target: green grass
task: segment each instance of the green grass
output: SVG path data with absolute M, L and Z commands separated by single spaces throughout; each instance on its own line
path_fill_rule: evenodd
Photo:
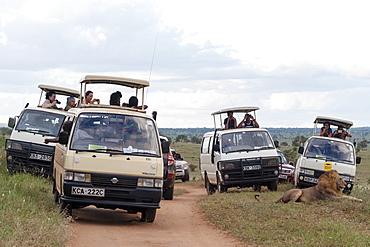
M 197 205 L 204 214 L 206 219 L 219 228 L 247 245 L 266 246 L 370 246 L 370 195 L 367 188 L 370 187 L 370 151 L 362 151 L 357 155 L 362 157 L 362 162 L 357 167 L 356 184 L 351 195 L 363 199 L 363 203 L 346 200 L 326 201 L 315 203 L 298 203 L 278 204 L 272 203 L 281 197 L 285 191 L 294 188 L 292 184 L 280 185 L 277 192 L 269 192 L 266 187 L 262 187 L 262 192 L 258 193 L 260 202 L 256 201 L 254 197 L 255 193 L 250 188 L 244 189 L 229 189 L 229 192 L 205 197 L 198 201 Z M 185 160 L 194 156 L 192 162 L 199 162 L 199 146 L 191 143 L 175 143 L 174 148 L 183 155 Z M 202 181 L 194 181 L 197 185 Z
M 1 238 L 0 246 L 64 246 L 68 239 L 70 233 L 67 221 L 63 216 L 58 213 L 58 207 L 53 201 L 53 196 L 51 192 L 52 182 L 44 178 L 33 176 L 29 174 L 21 173 L 10 175 L 6 172 L 5 153 L 3 146 L 3 140 L 1 140 L 0 161 L 1 161 L 0 168 L 0 240 Z

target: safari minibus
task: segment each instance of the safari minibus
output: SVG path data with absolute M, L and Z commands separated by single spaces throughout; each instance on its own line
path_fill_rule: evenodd
M 93 205 L 98 208 L 123 209 L 130 213 L 136 213 L 141 212 L 141 219 L 145 222 L 153 222 L 162 197 L 163 171 L 163 159 L 160 139 L 156 123 L 151 116 L 147 115 L 143 108 L 139 109 L 112 105 L 94 104 L 81 104 L 72 110 L 75 116 L 72 122 L 71 132 L 62 132 L 55 150 L 53 179 L 54 177 L 54 195 L 55 201 L 60 203 L 60 208 L 71 215 L 73 209 Z M 142 104 L 144 100 L 144 88 L 150 85 L 148 81 L 116 77 L 88 75 L 81 82 L 81 95 L 85 94 L 87 85 L 94 84 L 111 84 L 135 89 L 138 97 L 138 90 L 142 90 Z M 168 142 L 163 142 L 163 152 L 169 152 Z M 79 102 L 83 102 L 82 95 Z
M 250 112 L 254 112 L 260 108 L 256 107 L 234 107 L 211 113 L 214 118 L 215 128 L 213 132 L 209 132 L 204 135 L 201 146 L 200 163 L 200 168 L 202 176 L 205 182 L 205 187 L 209 195 L 217 191 L 221 193 L 226 191 L 231 187 L 253 187 L 254 191 L 259 191 L 262 186 L 267 186 L 269 190 L 276 191 L 279 171 L 280 158 L 278 154 L 274 143 L 268 131 L 262 128 L 247 128 L 223 129 L 223 116 L 228 112 L 238 113 L 243 115 Z M 217 127 L 216 121 L 216 117 L 219 117 L 220 127 Z
M 350 121 L 331 117 L 317 116 L 314 122 L 314 131 L 313 136 L 308 139 L 298 150 L 299 156 L 296 166 L 294 182 L 296 187 L 302 188 L 316 185 L 320 176 L 327 171 L 332 170 L 337 170 L 347 184 L 343 192 L 348 194 L 352 191 L 355 181 L 356 167 L 361 161 L 361 157 L 356 157 L 355 146 L 349 141 L 333 137 L 318 136 L 319 131 L 317 128 L 317 124 L 329 123 L 331 127 L 336 126 L 341 126 L 349 131 L 353 123 Z
M 56 92 L 58 99 L 61 96 L 70 96 L 78 98 L 80 94 L 77 90 L 70 89 L 57 86 L 40 84 L 41 93 L 38 105 L 37 107 L 28 107 L 28 103 L 19 116 L 13 118 L 9 118 L 8 125 L 12 130 L 10 138 L 6 140 L 6 152 L 7 170 L 11 173 L 17 171 L 24 171 L 47 176 L 52 176 L 52 169 L 55 145 L 52 141 L 47 144 L 43 143 L 46 138 L 53 138 L 57 137 L 62 128 L 63 123 L 73 117 L 73 113 L 58 109 L 49 109 L 41 107 L 42 97 L 45 93 L 52 91 Z

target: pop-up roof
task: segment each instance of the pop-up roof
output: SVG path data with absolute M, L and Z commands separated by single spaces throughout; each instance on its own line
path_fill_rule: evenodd
M 329 122 L 330 125 L 339 126 L 344 127 L 342 128 L 350 129 L 352 127 L 353 123 L 352 121 L 345 120 L 331 117 L 319 116 L 317 116 L 314 122 L 315 124 L 320 123 L 324 124 L 325 122 Z

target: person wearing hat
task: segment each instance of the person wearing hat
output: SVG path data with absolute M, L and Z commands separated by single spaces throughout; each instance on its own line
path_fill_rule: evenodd
M 67 103 L 65 108 L 63 109 L 66 111 L 67 111 L 72 108 L 75 107 L 75 98 L 71 96 L 67 98 Z
M 259 128 L 259 125 L 252 115 L 247 113 L 242 121 L 239 123 L 238 128 L 246 128 L 250 127 L 255 128 Z
M 110 95 L 110 105 L 113 105 L 120 106 L 120 101 L 122 97 L 122 95 L 120 91 L 117 91 L 115 92 Z

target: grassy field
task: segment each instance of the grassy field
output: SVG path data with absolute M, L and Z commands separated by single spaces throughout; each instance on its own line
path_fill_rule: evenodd
M 204 198 L 197 202 L 198 207 L 204 212 L 204 216 L 217 227 L 227 232 L 247 245 L 266 246 L 370 246 L 370 196 L 368 192 L 370 185 L 370 151 L 363 151 L 358 155 L 362 157 L 362 163 L 357 166 L 356 186 L 352 195 L 365 200 L 362 203 L 344 200 L 340 201 L 325 201 L 318 203 L 294 204 L 273 204 L 285 191 L 294 187 L 290 185 L 279 185 L 278 192 L 269 192 L 264 186 L 260 194 L 260 203 L 254 199 L 255 192 L 250 189 L 230 189 L 228 193 L 216 194 Z M 5 153 L 3 149 L 4 137 L 0 137 L 0 212 L 2 216 L 0 220 L 0 246 L 64 246 L 70 235 L 70 229 L 68 225 L 68 219 L 63 218 L 58 212 L 58 207 L 53 202 L 51 190 L 51 181 L 27 174 L 8 175 L 5 169 Z M 186 182 L 197 184 L 202 183 L 199 168 L 199 155 L 200 145 L 189 143 L 173 143 L 171 147 L 181 154 L 193 169 L 190 178 L 193 182 Z M 175 194 L 181 194 L 185 191 L 175 190 Z
M 29 174 L 22 173 L 13 175 L 9 175 L 6 171 L 5 163 L 4 136 L 1 136 L 0 143 L 0 212 L 0 246 L 64 246 L 69 236 L 69 228 L 67 223 L 67 219 L 58 213 L 58 207 L 53 201 L 53 196 L 51 192 L 52 185 L 51 181 L 44 178 L 36 177 Z
M 370 196 L 367 189 L 370 182 L 370 151 L 363 151 L 358 155 L 362 157 L 362 163 L 357 168 L 356 185 L 351 195 L 363 199 L 362 203 L 347 200 L 331 201 L 323 201 L 319 203 L 310 203 L 300 204 L 296 203 L 284 204 L 271 203 L 277 200 L 286 191 L 293 188 L 293 184 L 279 185 L 278 191 L 272 193 L 263 187 L 259 197 L 261 202 L 257 202 L 254 197 L 256 193 L 249 189 L 230 189 L 228 193 L 216 194 L 201 199 L 197 204 L 200 210 L 204 213 L 206 218 L 217 227 L 227 232 L 247 245 L 266 246 L 370 246 Z M 199 162 L 199 145 L 187 143 L 175 143 L 174 148 L 179 152 L 184 154 L 184 159 L 191 163 Z M 197 168 L 195 172 L 200 172 Z

